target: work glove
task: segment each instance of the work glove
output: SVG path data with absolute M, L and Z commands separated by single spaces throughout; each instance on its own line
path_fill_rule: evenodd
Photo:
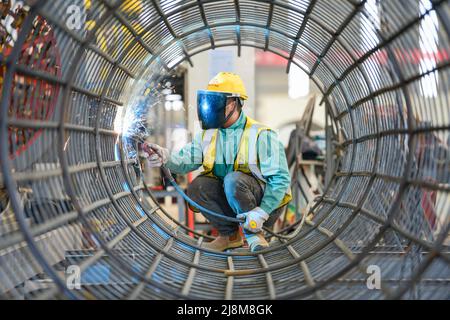
M 264 223 L 269 218 L 269 214 L 267 213 L 262 209 L 258 207 L 257 207 L 252 210 L 248 212 L 237 215 L 237 218 L 240 219 L 245 218 L 245 222 L 243 224 L 244 229 L 245 229 L 251 232 L 256 233 L 261 231 Z
M 169 151 L 169 150 L 160 146 L 156 144 L 149 143 L 145 143 L 142 149 L 144 154 L 147 159 L 148 157 L 149 165 L 151 168 L 160 167 L 168 162 L 170 156 Z

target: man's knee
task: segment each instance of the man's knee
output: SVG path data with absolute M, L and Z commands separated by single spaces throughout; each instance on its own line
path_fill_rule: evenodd
M 227 175 L 224 179 L 224 189 L 227 200 L 229 204 L 235 212 L 240 212 L 247 211 L 254 208 L 255 206 L 259 205 L 263 195 L 263 192 L 259 183 L 254 177 L 241 172 L 232 172 Z

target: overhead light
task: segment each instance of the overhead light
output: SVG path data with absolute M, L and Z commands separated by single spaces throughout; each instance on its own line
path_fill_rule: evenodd
M 433 8 L 433 4 L 431 0 L 420 0 L 420 10 L 421 14 L 426 14 L 420 24 L 420 48 L 421 52 L 420 67 L 420 71 L 422 74 L 430 72 L 430 73 L 422 77 L 420 81 L 421 85 L 421 91 L 423 96 L 429 98 L 437 97 L 438 93 L 438 72 L 436 71 L 431 72 L 430 71 L 435 69 L 437 65 L 436 56 L 438 52 L 439 34 L 438 36 L 439 23 L 436 11 Z M 429 9 L 430 10 L 427 15 L 426 13 Z
M 299 66 L 294 63 L 291 63 L 290 70 L 288 76 L 288 96 L 292 99 L 297 99 L 308 96 L 310 92 L 310 81 L 309 77 Z M 296 14 L 289 11 L 289 19 L 296 19 Z M 295 0 L 288 0 L 289 4 L 293 6 L 298 6 Z M 299 62 L 303 68 L 304 63 L 303 62 Z

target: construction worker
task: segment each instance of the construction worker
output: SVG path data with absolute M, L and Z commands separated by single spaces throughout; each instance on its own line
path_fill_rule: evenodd
M 261 250 L 269 246 L 262 233 L 263 226 L 271 227 L 281 214 L 284 206 L 291 200 L 290 179 L 284 148 L 274 131 L 246 116 L 242 109 L 244 102 L 248 97 L 242 80 L 238 75 L 227 72 L 221 72 L 211 80 L 206 90 L 200 90 L 197 94 L 197 109 L 203 132 L 195 136 L 194 140 L 179 151 L 170 155 L 168 150 L 153 144 L 149 146 L 158 152 L 149 155 L 150 167 L 158 167 L 163 164 L 174 173 L 183 174 L 196 170 L 202 165 L 204 170 L 188 187 L 187 193 L 195 202 L 208 209 L 229 217 L 245 218 L 243 225 L 245 237 L 252 252 Z M 214 216 L 202 213 L 220 233 L 214 241 L 204 244 L 207 248 L 219 251 L 241 247 L 243 243 L 238 223 L 229 222 Z

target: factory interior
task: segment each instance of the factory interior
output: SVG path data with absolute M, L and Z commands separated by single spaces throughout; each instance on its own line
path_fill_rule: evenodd
M 0 0 L 0 300 L 78 299 L 83 300 L 163 300 L 182 299 L 237 300 L 255 299 L 372 300 L 450 300 L 450 0 L 169 0 Z M 227 193 L 213 192 L 202 180 L 227 188 L 227 178 L 214 177 L 216 169 L 207 170 L 210 150 L 214 149 L 224 126 L 207 127 L 201 119 L 201 97 L 213 97 L 212 92 L 236 104 L 229 116 L 222 109 L 223 125 L 239 109 L 247 124 L 255 122 L 239 146 L 248 146 L 245 169 L 231 162 L 231 170 L 260 184 L 263 200 L 236 213 Z M 271 158 L 278 149 L 287 184 L 274 206 L 267 204 L 282 169 L 266 169 L 279 163 L 263 160 L 259 154 L 263 134 L 276 142 L 267 148 Z M 200 136 L 200 162 L 194 171 L 176 173 L 173 154 L 181 155 L 197 143 Z M 231 80 L 246 94 L 211 88 Z M 227 219 L 213 215 L 222 200 L 234 215 Z M 225 225 L 235 227 L 233 235 L 224 232 Z M 248 161 L 252 156 L 259 157 L 255 167 Z M 212 204 L 207 195 L 222 198 Z M 223 240 L 224 247 L 213 246 Z

